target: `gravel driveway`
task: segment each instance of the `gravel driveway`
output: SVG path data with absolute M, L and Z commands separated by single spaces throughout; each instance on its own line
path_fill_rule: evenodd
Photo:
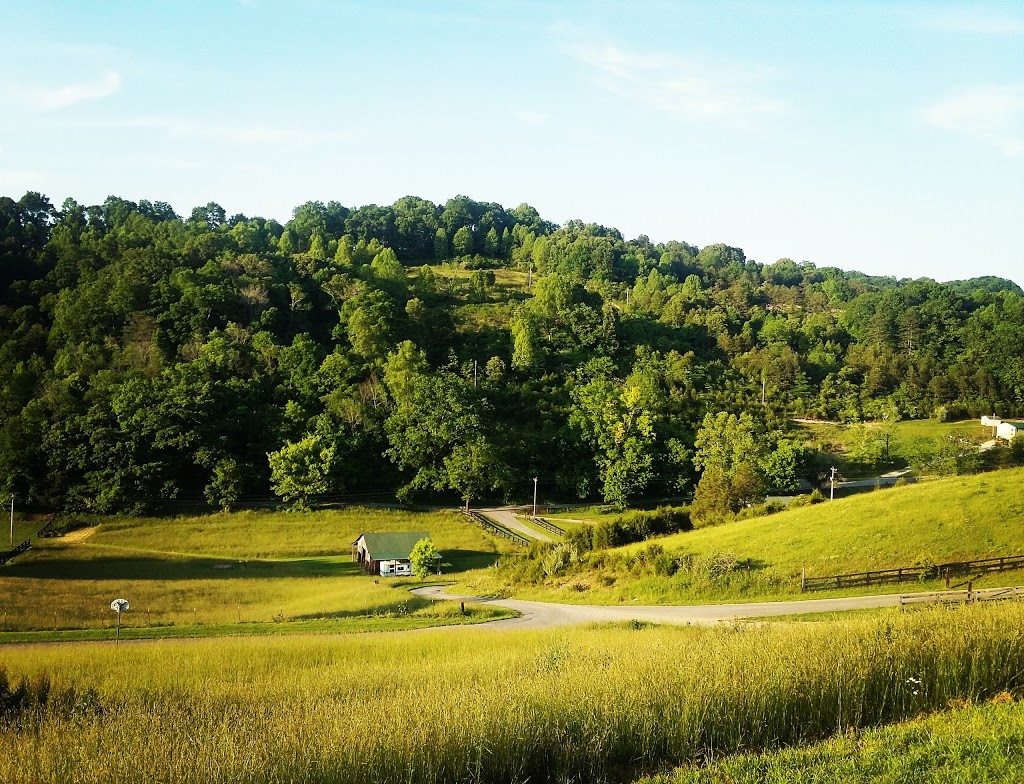
M 520 612 L 520 617 L 479 624 L 489 628 L 542 628 L 600 622 L 638 620 L 662 623 L 689 624 L 711 624 L 728 620 L 899 606 L 901 594 L 772 602 L 679 606 L 572 605 L 512 599 L 487 599 L 447 592 L 445 586 L 433 586 L 412 590 L 415 594 L 429 598 L 453 600 L 496 605 Z

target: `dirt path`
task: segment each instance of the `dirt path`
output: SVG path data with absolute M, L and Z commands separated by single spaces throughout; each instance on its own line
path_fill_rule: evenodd
M 774 602 L 681 606 L 623 606 L 573 605 L 510 599 L 486 599 L 447 592 L 443 585 L 412 590 L 415 594 L 430 598 L 491 604 L 515 610 L 521 613 L 520 617 L 479 624 L 476 626 L 491 628 L 543 628 L 599 622 L 638 620 L 662 623 L 687 624 L 711 624 L 730 620 L 899 606 L 901 594 L 897 594 Z
M 552 537 L 528 526 L 519 521 L 512 507 L 497 507 L 476 510 L 482 514 L 492 519 L 507 528 L 528 538 L 548 542 L 553 541 Z

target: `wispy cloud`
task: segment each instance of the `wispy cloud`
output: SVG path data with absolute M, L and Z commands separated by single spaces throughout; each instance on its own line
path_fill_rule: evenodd
M 571 56 L 594 70 L 602 87 L 618 95 L 639 101 L 657 110 L 673 114 L 690 122 L 746 127 L 765 117 L 781 113 L 786 108 L 783 101 L 760 93 L 758 88 L 769 74 L 769 70 L 732 64 L 712 66 L 705 63 L 669 54 L 627 52 L 612 44 L 597 46 L 575 44 L 565 49 Z
M 1024 155 L 1024 82 L 1004 85 L 980 86 L 953 96 L 927 107 L 924 113 L 926 121 L 940 128 L 972 138 L 995 147 L 1006 157 L 1016 157 Z
M 92 127 L 131 129 L 147 129 L 163 132 L 168 138 L 195 138 L 231 144 L 304 144 L 340 141 L 351 138 L 351 134 L 328 130 L 313 130 L 258 124 L 240 124 L 204 123 L 177 117 L 146 115 L 86 124 Z
M 70 83 L 54 87 L 30 86 L 23 83 L 10 83 L 0 91 L 4 96 L 5 100 L 40 111 L 57 111 L 87 101 L 105 98 L 117 92 L 123 83 L 119 73 L 110 70 L 100 77 L 91 81 Z

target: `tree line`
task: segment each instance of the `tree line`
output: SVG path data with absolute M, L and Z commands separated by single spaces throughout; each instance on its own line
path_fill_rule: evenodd
M 459 196 L 442 205 L 408 196 L 388 206 L 306 202 L 286 222 L 232 214 L 212 202 L 182 218 L 166 203 L 109 198 L 101 205 L 61 204 L 32 192 L 0 202 L 0 488 L 47 509 L 137 511 L 160 499 L 203 498 L 218 506 L 271 493 L 300 508 L 322 494 L 391 489 L 408 499 L 437 492 L 526 496 L 538 475 L 552 494 L 604 498 L 620 505 L 644 495 L 702 494 L 737 508 L 769 490 L 789 491 L 813 468 L 786 425 L 792 415 L 853 422 L 882 418 L 1024 413 L 1024 291 L 1006 279 L 978 278 L 952 283 L 871 276 L 784 259 L 762 265 L 732 246 L 626 240 L 616 229 L 575 221 L 556 226 L 527 204 L 512 209 Z

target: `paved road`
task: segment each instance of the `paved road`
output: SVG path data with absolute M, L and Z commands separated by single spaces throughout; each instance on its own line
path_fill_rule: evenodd
M 506 619 L 478 625 L 490 628 L 541 628 L 598 622 L 640 620 L 662 623 L 689 624 L 712 624 L 726 620 L 900 606 L 900 594 L 774 602 L 681 606 L 627 606 L 571 605 L 511 599 L 487 599 L 447 592 L 444 585 L 415 589 L 411 592 L 424 597 L 491 604 L 515 610 L 521 614 L 519 618 Z
M 552 537 L 523 524 L 517 517 L 513 507 L 497 507 L 495 508 L 483 508 L 476 510 L 506 527 L 528 538 L 543 541 L 553 541 Z

